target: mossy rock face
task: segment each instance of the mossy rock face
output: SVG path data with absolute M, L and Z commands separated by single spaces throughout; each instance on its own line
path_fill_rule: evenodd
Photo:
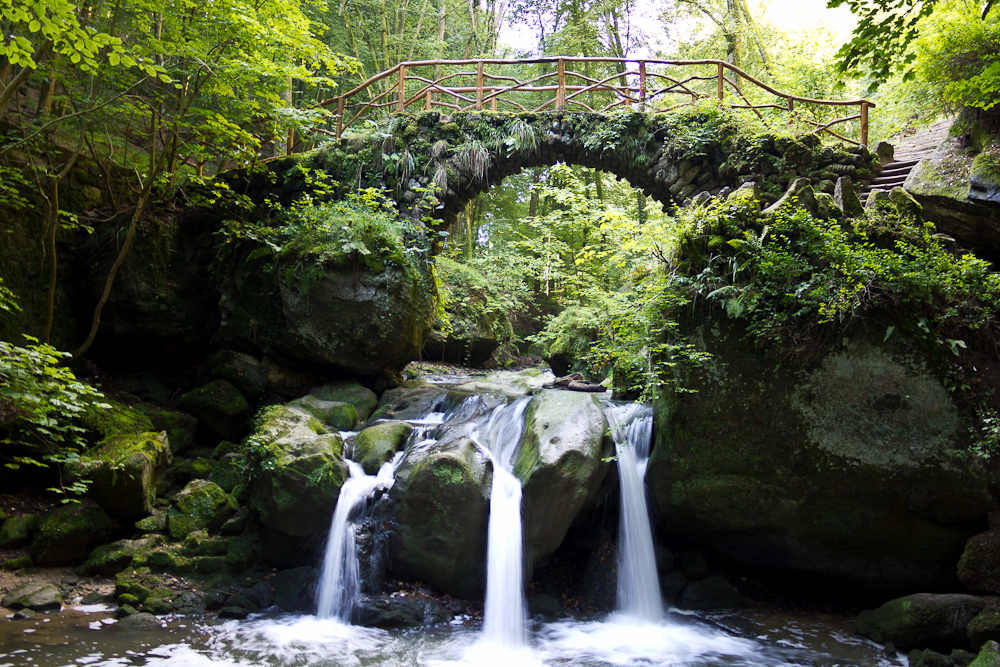
M 205 480 L 193 480 L 184 489 L 173 497 L 168 514 L 168 528 L 172 539 L 182 539 L 192 532 L 203 529 L 215 530 L 219 528 L 237 508 L 230 497 L 217 485 Z
M 220 486 L 227 493 L 232 493 L 235 488 L 244 481 L 243 470 L 245 463 L 245 458 L 243 454 L 233 453 L 224 455 L 213 469 L 209 480 Z
M 810 366 L 782 363 L 753 348 L 730 319 L 723 326 L 709 320 L 690 328 L 691 339 L 713 358 L 686 378 L 684 385 L 699 392 L 678 394 L 656 403 L 656 440 L 647 475 L 661 527 L 668 535 L 714 548 L 739 562 L 825 574 L 868 586 L 895 588 L 956 587 L 955 566 L 968 538 L 980 531 L 985 514 L 995 506 L 985 469 L 954 454 L 965 448 L 970 429 L 953 398 L 911 342 L 898 333 L 885 342 L 885 327 L 870 322 L 869 331 L 832 348 Z
M 974 650 L 978 650 L 985 644 L 990 641 L 1000 640 L 1000 608 L 994 606 L 986 609 L 974 617 L 969 623 L 967 627 L 967 632 L 970 644 Z
M 895 599 L 874 610 L 862 612 L 856 619 L 855 627 L 859 634 L 879 643 L 891 642 L 900 648 L 923 647 L 965 647 L 967 640 L 967 628 L 971 620 L 986 608 L 987 601 L 976 596 L 953 594 L 947 595 L 917 594 Z
M 32 514 L 9 517 L 0 528 L 0 548 L 11 549 L 17 549 L 27 545 L 38 526 L 41 520 L 40 516 Z
M 166 432 L 172 454 L 183 453 L 194 446 L 197 429 L 197 419 L 188 414 L 163 409 L 148 405 L 140 405 L 139 409 L 149 418 L 153 425 L 152 430 Z
M 323 401 L 327 401 L 349 403 L 356 408 L 358 420 L 363 421 L 368 419 L 378 406 L 378 396 L 370 389 L 355 380 L 332 382 L 312 389 L 309 394 Z
M 144 555 L 164 541 L 163 536 L 153 535 L 134 540 L 120 540 L 110 544 L 99 546 L 91 553 L 86 562 L 77 569 L 78 574 L 89 576 L 98 575 L 108 576 L 114 575 L 128 567 L 136 556 Z
M 229 440 L 238 440 L 246 433 L 249 414 L 249 406 L 243 395 L 227 380 L 215 380 L 184 395 L 178 401 L 177 406 L 198 418 L 199 422 L 221 438 Z
M 153 510 L 152 514 L 138 521 L 134 524 L 135 528 L 140 531 L 146 533 L 159 533 L 166 532 L 168 527 L 167 514 L 167 509 L 163 508 L 157 508 Z
M 81 425 L 87 430 L 91 441 L 97 443 L 101 443 L 116 436 L 126 436 L 135 435 L 156 430 L 150 418 L 139 408 L 127 406 L 116 401 L 106 399 L 102 402 L 110 404 L 112 408 L 103 408 L 91 405 L 82 412 L 80 418 Z
M 446 403 L 448 396 L 448 391 L 440 387 L 420 382 L 412 382 L 384 392 L 379 402 L 378 408 L 369 418 L 368 423 L 373 424 L 381 419 L 402 420 L 422 418 L 433 411 L 439 411 Z
M 297 540 L 312 538 L 326 533 L 342 485 L 348 476 L 343 459 L 343 441 L 337 433 L 330 433 L 311 415 L 297 408 L 282 407 L 254 434 L 253 441 L 258 442 L 260 463 L 252 472 L 253 477 L 248 503 L 268 531 L 267 542 L 276 549 L 272 552 L 266 544 L 265 550 L 276 562 L 284 560 L 277 555 L 283 542 L 291 544 Z
M 238 250 L 226 264 L 219 281 L 222 324 L 216 336 L 221 343 L 249 350 L 269 349 L 291 358 L 355 376 L 378 377 L 388 369 L 400 369 L 413 359 L 417 359 L 435 319 L 437 295 L 429 265 L 421 259 L 407 259 L 403 265 L 362 266 L 357 272 L 350 262 L 313 264 L 311 258 L 294 258 L 295 266 L 280 266 L 275 270 L 267 270 Z M 309 271 L 309 279 L 298 273 Z
M 166 433 L 147 432 L 134 435 L 118 435 L 107 440 L 101 445 L 88 451 L 78 462 L 67 466 L 67 472 L 74 478 L 91 480 L 86 496 L 93 500 L 114 518 L 125 523 L 132 523 L 152 512 L 156 489 L 165 470 L 172 460 Z
M 220 350 L 209 356 L 205 362 L 205 370 L 207 377 L 211 380 L 225 380 L 232 384 L 245 398 L 254 403 L 262 396 L 267 387 L 267 376 L 259 360 L 251 355 L 230 350 Z
M 78 503 L 66 505 L 52 511 L 43 518 L 31 546 L 31 552 L 34 562 L 41 567 L 50 567 L 77 564 L 85 560 L 94 548 L 105 541 L 110 536 L 112 529 L 112 522 L 106 511 L 88 499 Z
M 994 529 L 987 532 L 971 537 L 968 541 L 958 565 L 958 576 L 963 586 L 973 591 L 984 593 L 1000 594 L 1000 531 Z
M 793 181 L 779 200 L 763 211 L 763 215 L 767 216 L 772 215 L 783 208 L 801 208 L 815 216 L 818 212 L 817 196 L 808 178 L 798 178 Z
M 297 407 L 309 413 L 325 425 L 336 431 L 347 431 L 353 429 L 358 420 L 358 413 L 353 404 L 345 402 L 327 401 L 322 400 L 312 395 L 308 395 L 289 403 L 289 407 Z
M 421 355 L 424 360 L 457 364 L 473 367 L 480 367 L 489 359 L 500 343 L 493 331 L 486 315 L 476 318 L 462 317 L 455 313 L 449 313 L 448 327 L 446 331 L 443 321 L 437 321 L 428 336 Z
M 993 204 L 1000 204 L 1000 143 L 992 145 L 992 150 L 983 150 L 974 160 L 971 167 L 969 181 L 970 185 L 969 192 L 970 199 Z
M 468 438 L 460 437 L 451 441 L 443 440 L 429 447 L 411 449 L 400 463 L 390 497 L 395 506 L 396 526 L 390 536 L 390 567 L 395 572 L 425 581 L 435 589 L 463 598 L 474 598 L 482 594 L 485 575 L 489 499 L 492 483 L 492 465 L 486 455 Z
M 982 648 L 974 661 L 968 667 L 1000 667 L 1000 646 L 996 641 L 990 640 Z
M 176 460 L 173 466 L 173 478 L 176 483 L 185 485 L 189 482 L 195 479 L 209 479 L 213 473 L 216 463 L 213 459 L 205 457 L 197 457 L 193 458 L 180 458 Z
M 609 467 L 601 458 L 613 454 L 613 445 L 606 435 L 608 424 L 593 394 L 567 391 L 545 390 L 532 400 L 527 410 L 525 427 L 513 469 L 523 486 L 523 507 L 525 543 L 532 565 L 554 552 L 581 510 L 594 501 Z
M 368 428 L 357 434 L 354 438 L 353 460 L 359 463 L 368 475 L 375 475 L 383 463 L 390 461 L 398 450 L 404 446 L 413 428 L 410 424 L 403 422 L 384 422 Z

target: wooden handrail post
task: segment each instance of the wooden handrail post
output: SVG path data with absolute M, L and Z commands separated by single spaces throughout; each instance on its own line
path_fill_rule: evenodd
M 868 142 L 868 111 L 869 105 L 863 101 L 860 106 L 860 125 L 861 123 L 860 132 L 860 143 L 867 146 Z
M 557 83 L 556 102 L 555 106 L 557 111 L 561 111 L 564 109 L 566 97 L 565 78 L 565 60 L 559 57 L 557 67 Z
M 718 65 L 717 94 L 718 99 L 721 101 L 724 99 L 724 67 L 721 61 Z
M 343 122 L 345 101 L 345 97 L 342 95 L 338 97 L 337 106 L 337 127 L 336 134 L 337 140 L 341 138 L 343 130 Z
M 496 113 L 498 104 L 498 99 L 496 95 L 494 95 L 491 99 L 491 110 Z
M 639 85 L 640 111 L 645 111 L 646 105 L 646 61 L 640 61 L 639 66 Z
M 483 107 L 483 96 L 484 74 L 484 64 L 481 59 L 478 64 L 477 71 L 476 98 L 476 105 L 475 107 L 477 111 L 481 111 Z
M 405 89 L 406 65 L 400 65 L 399 73 L 398 92 L 398 111 L 403 112 L 405 108 Z

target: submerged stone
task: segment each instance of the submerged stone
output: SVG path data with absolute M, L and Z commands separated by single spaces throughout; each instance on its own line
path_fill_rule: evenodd
M 856 629 L 859 634 L 880 643 L 891 642 L 898 647 L 963 647 L 967 640 L 967 628 L 971 620 L 984 610 L 987 604 L 984 599 L 969 595 L 951 594 L 940 595 L 930 594 L 916 594 L 892 600 L 875 610 L 862 612 L 856 619 Z

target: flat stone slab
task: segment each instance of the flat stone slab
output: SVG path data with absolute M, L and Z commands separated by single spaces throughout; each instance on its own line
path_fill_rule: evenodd
M 36 611 L 45 611 L 60 610 L 62 606 L 62 594 L 57 586 L 41 582 L 29 581 L 17 587 L 0 601 L 3 606 L 12 609 L 18 609 L 27 608 Z

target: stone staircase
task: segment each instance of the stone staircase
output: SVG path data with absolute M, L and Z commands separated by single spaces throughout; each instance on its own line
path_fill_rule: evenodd
M 874 179 L 871 184 L 863 187 L 860 194 L 861 202 L 865 203 L 870 192 L 875 189 L 890 190 L 895 187 L 901 187 L 912 169 L 918 162 L 932 153 L 948 136 L 948 132 L 953 120 L 949 118 L 938 122 L 920 130 L 916 134 L 904 138 L 895 144 L 894 161 L 884 166 L 880 175 Z

